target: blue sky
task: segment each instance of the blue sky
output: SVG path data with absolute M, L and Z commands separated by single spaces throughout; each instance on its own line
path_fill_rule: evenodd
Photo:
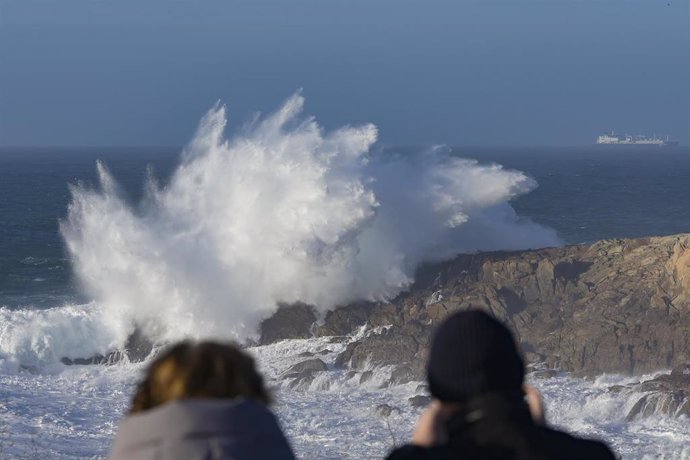
M 407 0 L 99 1 L 0 0 L 0 145 L 182 145 L 189 139 L 202 115 L 218 98 L 228 104 L 232 124 L 240 124 L 257 111 L 269 112 L 300 87 L 307 99 L 307 111 L 328 128 L 373 121 L 380 128 L 382 142 L 399 144 L 508 145 L 574 145 L 591 143 L 602 130 L 665 135 L 690 144 L 690 0 L 588 0 L 418 1 Z

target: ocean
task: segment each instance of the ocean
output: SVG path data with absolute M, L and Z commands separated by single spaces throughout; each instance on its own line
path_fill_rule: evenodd
M 457 147 L 451 149 L 456 155 L 488 163 L 493 162 L 524 172 L 537 181 L 538 187 L 529 193 L 518 197 L 510 203 L 519 215 L 554 229 L 565 244 L 581 244 L 603 239 L 654 236 L 690 232 L 690 148 L 627 147 L 585 146 L 581 147 L 487 148 Z M 163 179 L 168 179 L 179 162 L 181 148 L 81 148 L 0 148 L 0 209 L 3 224 L 0 228 L 0 304 L 12 308 L 27 306 L 43 308 L 85 300 L 70 269 L 69 258 L 58 230 L 58 220 L 65 217 L 70 199 L 68 184 L 80 182 L 95 184 L 97 180 L 96 160 L 104 161 L 133 204 L 143 197 L 145 181 L 150 168 Z M 394 150 L 406 151 L 415 150 L 408 147 Z
M 0 399 L 0 458 L 97 458 L 106 456 L 119 420 L 145 363 L 122 363 L 112 366 L 64 366 L 60 357 L 86 357 L 121 346 L 136 322 L 163 343 L 183 337 L 223 337 L 243 341 L 253 338 L 259 320 L 269 314 L 276 300 L 310 302 L 327 308 L 358 298 L 390 298 L 408 286 L 417 264 L 465 251 L 586 243 L 597 240 L 690 232 L 690 149 L 653 147 L 415 148 L 378 147 L 375 128 L 362 126 L 326 133 L 311 120 L 293 124 L 301 108 L 299 96 L 274 115 L 226 141 L 223 109 L 213 108 L 184 152 L 179 148 L 0 148 Z M 418 383 L 381 388 L 387 369 L 375 369 L 375 378 L 361 385 L 358 378 L 332 366 L 337 352 L 347 345 L 317 338 L 250 347 L 276 394 L 276 410 L 299 458 L 381 458 L 395 444 L 409 438 L 418 413 L 406 400 L 419 392 Z M 690 458 L 688 421 L 657 416 L 626 423 L 625 414 L 636 398 L 607 392 L 609 386 L 632 379 L 608 374 L 591 381 L 560 374 L 553 378 L 533 381 L 544 393 L 551 423 L 608 441 L 625 458 Z M 321 353 L 331 368 L 307 388 L 291 389 L 279 376 L 306 351 Z M 383 403 L 398 409 L 385 417 L 374 409 Z

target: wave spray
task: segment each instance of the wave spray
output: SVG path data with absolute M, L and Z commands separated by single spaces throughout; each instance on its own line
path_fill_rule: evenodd
M 255 335 L 258 323 L 274 311 L 278 302 L 304 302 L 325 310 L 359 299 L 390 299 L 408 286 L 419 263 L 447 258 L 464 251 L 537 247 L 560 244 L 554 231 L 517 217 L 508 200 L 533 189 L 537 183 L 522 173 L 453 156 L 439 147 L 420 154 L 378 154 L 370 151 L 377 138 L 376 126 L 346 127 L 326 133 L 313 118 L 301 116 L 304 98 L 296 93 L 275 114 L 256 120 L 231 139 L 225 139 L 226 107 L 217 104 L 206 114 L 169 182 L 161 186 L 150 177 L 143 202 L 133 208 L 121 196 L 117 184 L 103 164 L 97 164 L 101 187 L 71 186 L 72 200 L 60 228 L 79 278 L 98 306 L 104 323 L 123 341 L 136 325 L 161 341 L 190 337 L 221 337 L 242 340 Z

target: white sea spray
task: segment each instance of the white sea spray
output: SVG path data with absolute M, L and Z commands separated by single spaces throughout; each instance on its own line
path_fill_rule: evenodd
M 98 164 L 100 188 L 73 185 L 68 215 L 60 227 L 80 282 L 103 310 L 102 321 L 123 342 L 136 324 L 158 340 L 173 340 L 182 337 L 233 337 L 241 340 L 255 335 L 259 321 L 273 313 L 278 302 L 306 302 L 322 311 L 359 299 L 389 299 L 411 284 L 418 264 L 448 258 L 464 251 L 537 247 L 561 244 L 554 231 L 517 217 L 508 201 L 533 189 L 537 183 L 521 172 L 452 156 L 442 148 L 402 155 L 378 155 L 370 150 L 378 135 L 373 124 L 325 132 L 313 118 L 300 116 L 305 99 L 297 93 L 272 115 L 258 119 L 232 138 L 225 138 L 226 108 L 218 104 L 204 117 L 170 182 L 159 186 L 153 178 L 147 186 L 147 197 L 136 207 L 121 198 L 116 182 L 103 164 Z

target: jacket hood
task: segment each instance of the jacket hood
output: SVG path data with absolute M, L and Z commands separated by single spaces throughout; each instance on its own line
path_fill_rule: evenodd
M 293 454 L 272 412 L 260 403 L 245 399 L 226 400 L 212 399 L 192 399 L 171 402 L 147 411 L 126 417 L 121 423 L 110 456 L 112 460 L 161 458 L 180 459 L 212 459 L 217 458 L 238 459 L 294 459 Z

